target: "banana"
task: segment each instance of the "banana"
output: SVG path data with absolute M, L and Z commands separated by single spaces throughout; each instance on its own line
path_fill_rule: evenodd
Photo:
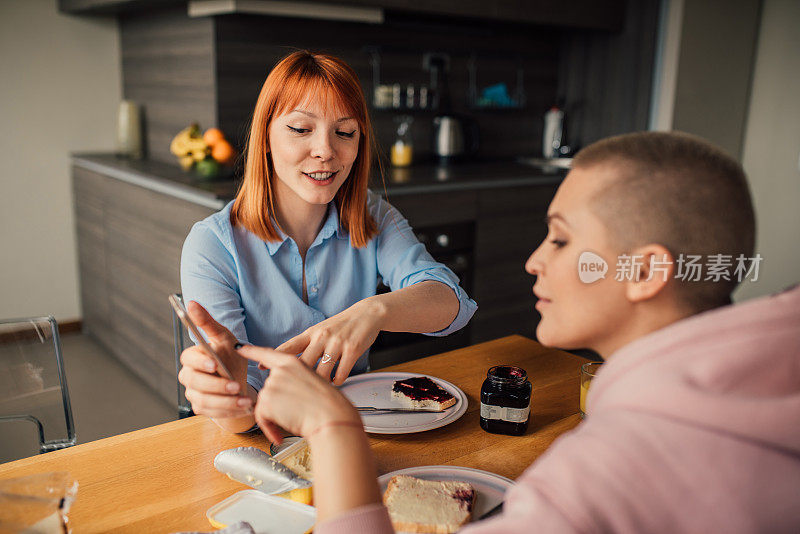
M 208 149 L 208 146 L 205 141 L 201 138 L 189 138 L 186 142 L 186 147 L 189 152 L 204 151 Z
M 190 152 L 188 157 L 190 157 L 195 161 L 200 161 L 204 160 L 207 156 L 207 150 L 203 149 L 204 150 L 195 150 Z
M 198 161 L 205 158 L 209 148 L 205 141 L 203 140 L 199 126 L 195 123 L 180 131 L 172 140 L 170 144 L 170 152 L 180 159 L 190 157 L 193 161 Z M 184 162 L 180 161 L 183 167 Z M 198 155 L 202 153 L 202 158 Z
M 178 133 L 172 140 L 170 144 L 170 152 L 179 157 L 185 156 L 187 151 L 187 144 L 191 137 L 192 126 L 189 126 Z
M 184 171 L 187 171 L 191 169 L 195 162 L 194 158 L 191 156 L 183 156 L 179 158 L 179 162 L 181 167 Z

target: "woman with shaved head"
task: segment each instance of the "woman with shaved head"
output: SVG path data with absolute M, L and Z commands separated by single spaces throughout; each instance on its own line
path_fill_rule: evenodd
M 465 534 L 600 532 L 646 533 L 705 532 L 743 533 L 800 531 L 800 289 L 732 306 L 729 298 L 738 281 L 736 263 L 753 264 L 754 215 L 743 170 L 731 157 L 703 140 L 682 133 L 634 133 L 600 141 L 580 151 L 548 210 L 549 235 L 526 262 L 526 270 L 537 278 L 533 289 L 542 318 L 536 331 L 541 343 L 562 348 L 592 348 L 606 359 L 588 394 L 588 416 L 575 430 L 563 436 L 516 480 L 500 516 L 463 528 Z M 307 438 L 314 456 L 317 533 L 392 533 L 390 518 L 380 499 L 367 439 L 349 402 L 290 355 L 246 345 L 238 353 L 273 370 L 256 404 L 256 419 L 268 429 L 273 422 Z M 580 266 L 586 254 L 609 267 L 598 276 L 584 277 Z M 697 276 L 688 259 L 700 257 L 711 266 Z M 318 410 L 317 398 L 326 398 L 326 410 Z

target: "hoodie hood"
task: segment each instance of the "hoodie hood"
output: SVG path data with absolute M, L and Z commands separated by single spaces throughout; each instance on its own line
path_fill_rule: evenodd
M 687 318 L 634 341 L 611 355 L 594 380 L 587 400 L 589 412 L 613 409 L 634 410 L 672 419 L 795 454 L 800 453 L 800 285 L 779 294 L 723 307 Z

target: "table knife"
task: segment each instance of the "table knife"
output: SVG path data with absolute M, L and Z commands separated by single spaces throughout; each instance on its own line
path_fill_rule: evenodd
M 478 518 L 478 520 L 482 520 L 488 518 L 497 514 L 501 512 L 505 501 L 501 501 L 501 502 L 491 509 L 483 514 Z
M 420 408 L 382 408 L 367 406 L 357 406 L 357 411 L 361 413 L 378 413 L 382 412 L 393 413 L 395 412 L 400 413 L 420 413 L 424 412 L 431 413 L 440 413 L 440 410 L 435 410 Z
M 265 452 L 255 447 L 240 447 L 221 451 L 214 459 L 215 468 L 232 479 L 268 494 L 278 494 L 287 492 L 294 489 L 311 487 L 312 483 L 304 478 L 300 477 L 290 469 L 274 459 Z

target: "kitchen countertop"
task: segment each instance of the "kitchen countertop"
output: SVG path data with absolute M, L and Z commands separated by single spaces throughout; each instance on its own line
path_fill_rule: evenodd
M 385 172 L 385 189 L 378 178 L 369 183 L 372 190 L 390 197 L 400 195 L 537 185 L 557 184 L 562 180 L 567 172 L 562 169 L 535 167 L 508 160 L 467 162 L 445 166 L 422 164 L 406 168 L 386 167 Z M 81 153 L 72 155 L 72 161 L 74 165 L 167 195 L 215 209 L 220 209 L 235 196 L 239 182 L 233 178 L 213 181 L 202 180 L 192 173 L 183 172 L 178 166 L 152 160 L 136 160 L 107 153 Z

